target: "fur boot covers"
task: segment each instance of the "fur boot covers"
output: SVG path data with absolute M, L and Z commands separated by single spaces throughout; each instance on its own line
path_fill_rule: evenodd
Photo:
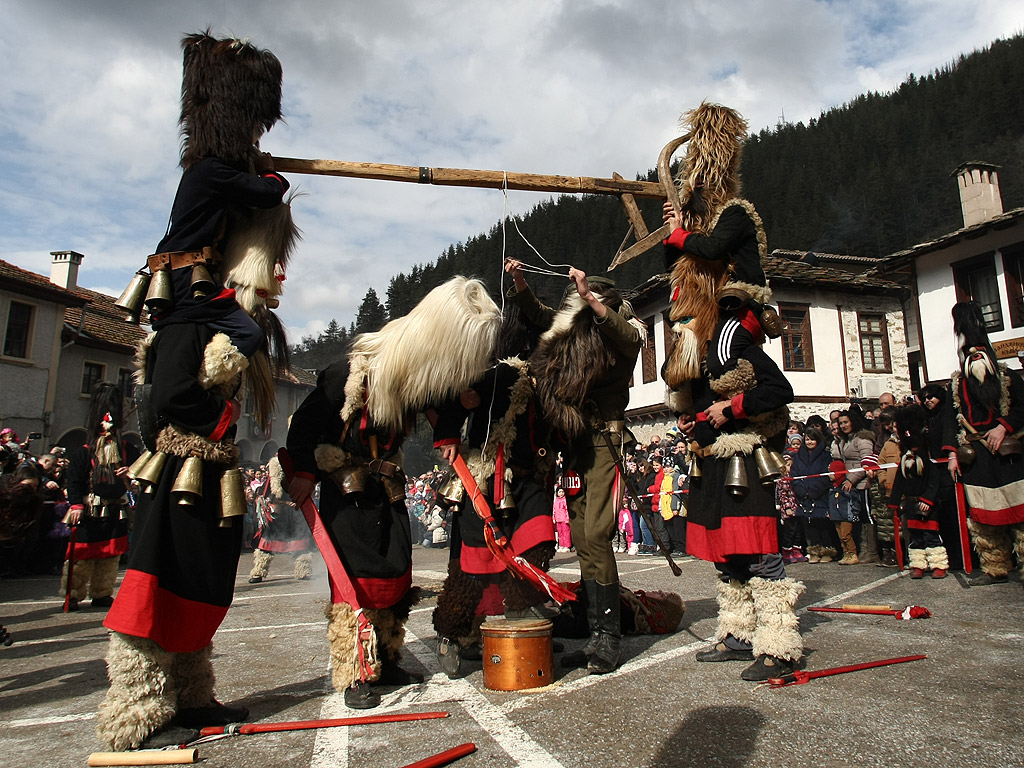
M 484 586 L 482 581 L 471 577 L 462 572 L 458 560 L 451 560 L 449 564 L 449 571 L 437 600 L 437 605 L 432 615 L 432 623 L 438 637 L 453 639 L 471 635 L 477 608 L 483 596 Z
M 995 526 L 978 523 L 969 519 L 968 524 L 973 544 L 979 555 L 981 568 L 985 573 L 996 578 L 1005 578 L 1013 567 L 1011 555 L 1011 526 Z
M 397 666 L 401 658 L 401 649 L 404 643 L 405 631 L 405 624 L 408 618 L 412 607 L 419 602 L 421 594 L 420 587 L 412 587 L 396 605 L 385 609 L 366 609 L 366 614 L 376 631 L 380 661 L 385 666 Z
M 95 560 L 81 560 L 75 562 L 72 573 L 71 598 L 80 601 L 86 598 L 88 586 L 91 580 Z M 69 563 L 65 560 L 63 567 L 60 589 L 61 594 L 66 594 L 68 586 L 67 582 Z
M 175 713 L 176 691 L 174 679 L 170 674 L 173 654 L 162 649 L 154 641 L 113 632 L 111 636 L 106 659 L 110 686 L 99 708 L 96 732 L 98 739 L 111 750 L 118 751 L 138 748 L 149 735 L 170 722 Z
M 358 629 L 355 613 L 347 603 L 330 603 L 325 611 L 328 621 L 327 638 L 329 643 L 333 686 L 337 692 L 343 693 L 361 678 L 361 668 L 357 651 Z M 371 665 L 371 679 L 376 679 L 380 673 L 380 662 L 378 658 Z M 364 640 L 364 652 L 368 654 L 375 653 L 376 649 L 367 647 Z
M 177 692 L 178 709 L 198 709 L 211 706 L 215 701 L 214 689 L 215 679 L 212 663 L 212 643 L 204 648 L 194 652 L 173 654 L 171 672 Z
M 250 572 L 250 578 L 257 579 L 263 579 L 267 578 L 269 571 L 269 566 L 273 558 L 273 554 L 259 549 L 255 549 L 253 555 L 253 563 Z
M 908 548 L 909 560 L 909 567 L 913 569 L 928 570 L 928 558 L 926 552 L 928 550 L 917 548 Z
M 764 655 L 789 661 L 796 661 L 802 657 L 803 645 L 795 612 L 796 602 L 805 589 L 803 584 L 791 578 L 771 581 L 755 576 L 748 581 L 756 615 L 756 628 L 751 639 L 754 656 Z
M 120 556 L 107 557 L 92 561 L 94 565 L 89 587 L 89 597 L 92 599 L 112 597 L 117 578 Z
M 299 580 L 307 580 L 311 578 L 312 572 L 312 554 L 307 552 L 295 556 L 293 564 L 293 577 Z
M 928 547 L 924 551 L 928 569 L 945 571 L 949 569 L 949 562 L 946 546 Z
M 730 635 L 744 643 L 751 643 L 756 627 L 756 617 L 754 604 L 749 583 L 744 584 L 736 580 L 719 581 L 717 599 L 719 610 L 715 639 L 720 642 Z

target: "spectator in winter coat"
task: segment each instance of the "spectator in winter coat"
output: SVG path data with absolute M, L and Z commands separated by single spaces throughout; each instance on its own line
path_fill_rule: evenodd
M 829 515 L 829 492 L 832 484 L 830 478 L 825 475 L 828 471 L 830 459 L 826 438 L 819 428 L 807 428 L 803 444 L 794 456 L 791 472 L 793 489 L 799 508 L 798 514 L 806 518 L 807 560 L 812 563 L 831 562 L 838 553 L 834 545 L 835 530 Z

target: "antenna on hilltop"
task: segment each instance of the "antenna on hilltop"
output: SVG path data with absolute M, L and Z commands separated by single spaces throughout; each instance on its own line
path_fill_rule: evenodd
M 786 125 L 786 121 L 784 112 L 784 108 L 780 111 L 782 112 L 778 119 L 777 128 L 781 128 Z

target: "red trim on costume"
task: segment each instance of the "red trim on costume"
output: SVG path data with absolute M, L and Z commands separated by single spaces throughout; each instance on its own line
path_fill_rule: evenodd
M 976 522 L 986 525 L 1011 525 L 1020 523 L 1024 523 L 1024 503 L 1001 509 L 989 510 L 971 506 L 969 513 L 970 518 Z
M 774 517 L 724 517 L 721 522 L 721 528 L 714 530 L 709 530 L 691 521 L 687 525 L 687 553 L 708 562 L 725 562 L 729 555 L 738 554 L 770 554 L 778 552 L 778 520 Z
M 261 539 L 257 549 L 273 554 L 282 553 L 298 553 L 305 552 L 310 550 L 310 544 L 308 540 L 295 540 L 289 541 L 267 540 Z
M 229 606 L 219 606 L 187 599 L 160 587 L 156 576 L 129 568 L 126 573 L 114 602 L 103 623 L 108 629 L 137 637 L 150 638 L 167 652 L 184 653 L 200 650 L 208 645 L 227 612 Z
M 905 520 L 906 528 L 913 530 L 922 530 L 939 531 L 939 526 L 938 521 L 929 519 L 923 520 L 913 517 L 907 517 Z
M 553 543 L 555 539 L 553 516 L 549 515 L 538 515 L 524 522 L 513 534 L 510 542 L 512 550 L 516 555 L 520 555 L 538 545 L 544 543 Z
M 403 576 L 392 578 L 352 578 L 352 584 L 359 606 L 363 608 L 387 608 L 393 606 L 407 593 L 411 586 L 412 573 L 411 566 Z M 331 588 L 331 603 L 337 603 L 346 602 L 336 590 L 332 581 Z
M 438 449 L 448 445 L 458 444 L 461 442 L 459 438 L 455 437 L 449 438 L 444 438 L 434 441 L 433 447 Z
M 502 573 L 506 570 L 505 565 L 494 556 L 486 546 L 480 547 L 470 546 L 463 542 L 460 555 L 460 566 L 463 572 L 472 575 L 486 575 Z
M 260 178 L 271 178 L 275 180 L 280 184 L 282 188 L 282 192 L 286 191 L 287 189 L 283 178 L 275 172 L 269 171 L 260 174 Z
M 128 539 L 127 534 L 113 539 L 89 542 L 74 541 L 73 558 L 76 563 L 81 560 L 103 559 L 123 555 L 128 549 Z M 66 558 L 70 556 L 71 545 L 69 544 L 68 552 Z
M 695 421 L 700 422 L 708 421 L 708 414 L 704 411 L 699 411 L 695 417 Z
M 73 511 L 77 510 L 82 511 L 85 509 L 84 504 L 78 503 L 80 504 L 74 504 L 70 506 L 69 511 Z
M 223 288 L 216 296 L 211 299 L 211 301 L 226 300 L 236 300 L 236 293 L 235 289 Z
M 663 242 L 666 245 L 670 245 L 679 249 L 680 251 L 684 249 L 686 239 L 692 233 L 681 228 L 680 228 L 673 231 Z
M 730 406 L 733 418 L 737 420 L 742 419 L 746 419 L 747 415 L 743 406 L 744 393 L 741 392 L 733 396 L 730 400 Z
M 1014 427 L 1003 417 L 996 418 L 998 423 L 1004 426 L 1008 433 L 1011 433 L 1015 431 Z
M 494 582 L 485 586 L 476 610 L 475 615 L 480 616 L 495 616 L 504 614 L 504 600 L 499 585 Z
M 225 402 L 225 409 L 214 431 L 209 436 L 210 441 L 218 441 L 223 438 L 227 430 L 231 426 L 234 407 L 231 400 Z
M 737 312 L 737 318 L 741 324 L 754 338 L 756 343 L 762 343 L 763 339 L 763 330 L 760 321 L 749 307 L 744 307 Z

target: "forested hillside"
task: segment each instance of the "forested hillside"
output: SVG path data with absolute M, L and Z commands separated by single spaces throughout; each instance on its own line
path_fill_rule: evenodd
M 783 124 L 751 136 L 745 147 L 742 170 L 745 196 L 753 202 L 765 223 L 769 247 L 879 257 L 960 227 L 962 222 L 953 170 L 964 161 L 984 161 L 998 166 L 1004 209 L 1024 206 L 1024 37 L 1017 35 L 965 56 L 926 77 L 910 76 L 894 93 L 868 93 L 805 124 Z M 431 288 L 457 273 L 484 278 L 497 297 L 503 237 L 499 226 L 450 247 L 434 261 L 393 277 L 383 302 L 372 288 L 364 299 L 357 319 L 346 327 L 335 322 L 320 338 L 306 337 L 294 350 L 292 364 L 315 369 L 340 356 L 352 334 L 377 328 L 388 318 L 404 314 Z M 606 196 L 564 196 L 543 201 L 516 222 L 535 248 L 551 262 L 572 264 L 592 273 L 604 272 L 629 228 L 619 200 Z M 623 289 L 633 288 L 664 268 L 660 246 L 610 274 Z M 508 222 L 505 234 L 505 253 L 535 265 L 541 263 Z M 551 297 L 561 293 L 565 279 L 530 276 L 530 282 Z M 650 229 L 660 225 L 660 203 L 638 200 Z M 639 176 L 654 180 L 653 171 Z

